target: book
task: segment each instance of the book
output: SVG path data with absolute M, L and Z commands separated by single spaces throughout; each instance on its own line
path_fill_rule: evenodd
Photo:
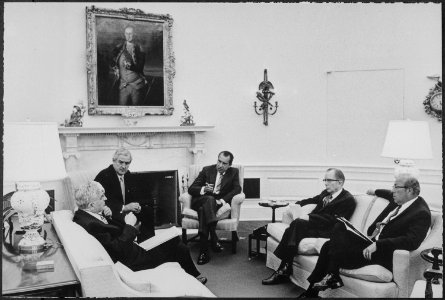
M 346 219 L 343 217 L 339 217 L 336 219 L 344 223 L 347 230 L 355 234 L 361 238 L 369 242 L 373 243 L 373 241 L 368 237 L 355 228 L 355 226 Z
M 42 272 L 50 272 L 54 271 L 54 263 L 53 259 L 48 261 L 29 262 L 25 263 L 25 264 L 23 267 L 24 270 Z

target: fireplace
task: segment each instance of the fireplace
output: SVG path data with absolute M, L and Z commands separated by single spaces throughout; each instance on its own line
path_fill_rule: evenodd
M 155 227 L 161 227 L 170 224 L 177 226 L 180 220 L 179 187 L 177 170 L 168 170 L 166 171 L 156 171 L 136 172 L 132 172 L 136 185 L 135 196 L 140 200 L 141 204 L 147 204 L 153 207 L 154 213 L 154 221 Z

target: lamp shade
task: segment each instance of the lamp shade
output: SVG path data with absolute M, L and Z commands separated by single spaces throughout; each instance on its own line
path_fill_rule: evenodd
M 66 177 L 66 173 L 59 137 L 57 124 L 50 122 L 4 122 L 4 182 L 51 181 Z
M 402 159 L 432 159 L 432 154 L 431 141 L 430 137 L 429 124 L 425 121 L 395 120 L 389 122 L 386 136 L 381 156 Z

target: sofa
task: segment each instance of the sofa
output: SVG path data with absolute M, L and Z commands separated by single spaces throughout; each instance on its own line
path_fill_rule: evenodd
M 72 221 L 73 215 L 73 210 L 59 210 L 51 213 L 51 220 L 71 264 L 81 284 L 81 292 L 83 297 L 216 297 L 208 288 L 195 278 L 184 271 L 178 263 L 174 262 L 165 263 L 155 268 L 134 272 L 119 262 L 114 263 L 102 245 L 81 226 Z M 70 193 L 70 201 L 74 201 L 73 192 L 76 187 L 89 180 L 93 180 L 97 172 L 93 171 L 81 171 L 70 173 L 65 181 L 66 188 Z M 155 236 L 140 244 L 145 249 L 150 249 L 173 237 L 180 236 L 181 230 L 175 227 L 155 230 Z
M 431 211 L 432 218 L 431 227 L 427 236 L 419 248 L 411 252 L 404 250 L 396 250 L 393 255 L 393 273 L 380 265 L 371 265 L 353 270 L 340 269 L 340 276 L 345 286 L 338 289 L 328 289 L 320 293 L 320 297 L 358 297 L 381 298 L 408 298 L 416 280 L 423 279 L 423 271 L 432 266 L 420 257 L 420 252 L 425 249 L 442 246 L 442 236 L 443 230 L 442 211 Z M 319 238 L 306 238 L 301 241 L 298 252 L 293 262 L 293 272 L 290 279 L 295 284 L 305 289 L 310 285 L 306 279 L 314 269 L 321 247 L 327 239 Z M 268 234 L 266 255 L 266 266 L 274 270 L 278 269 L 280 261 L 273 253 L 282 237 L 285 230 L 294 219 L 300 215 L 311 211 L 315 205 L 301 207 L 292 203 L 283 214 L 282 223 L 270 223 L 267 227 Z M 362 194 L 354 194 L 357 205 L 355 211 L 350 220 L 354 226 L 364 232 L 388 204 L 387 200 L 379 197 Z

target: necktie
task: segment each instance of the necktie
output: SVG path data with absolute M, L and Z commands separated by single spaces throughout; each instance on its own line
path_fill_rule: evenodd
M 329 195 L 323 198 L 323 207 L 324 207 L 329 203 L 332 198 L 332 195 Z
M 119 176 L 120 185 L 123 198 L 123 202 L 125 205 L 125 187 L 124 180 L 123 176 Z
M 221 183 L 223 175 L 221 174 L 219 174 L 219 176 L 216 183 L 215 182 L 214 194 L 219 194 L 221 186 Z
M 387 218 L 384 218 L 388 221 L 384 222 L 380 222 L 376 223 L 376 227 L 370 238 L 373 239 L 377 237 L 380 233 L 385 225 L 391 220 L 391 218 L 397 215 L 399 210 L 401 206 L 397 206 L 397 208 L 391 213 L 390 214 Z

